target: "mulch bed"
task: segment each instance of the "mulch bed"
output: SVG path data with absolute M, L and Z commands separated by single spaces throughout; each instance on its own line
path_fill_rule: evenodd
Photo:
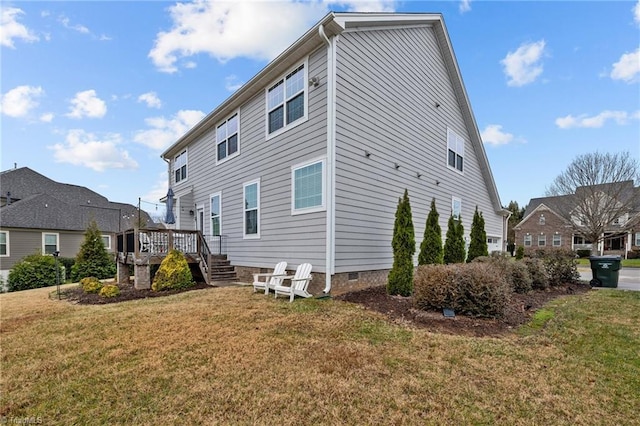
M 385 314 L 392 320 L 405 323 L 434 332 L 480 337 L 487 336 L 503 336 L 531 320 L 534 313 L 551 300 L 563 296 L 588 292 L 591 288 L 586 282 L 574 284 L 567 284 L 551 288 L 544 291 L 540 290 L 532 291 L 527 294 L 513 294 L 504 318 L 496 319 L 470 317 L 456 314 L 453 318 L 444 317 L 443 311 L 425 311 L 414 308 L 412 297 L 393 296 L 387 295 L 385 286 L 369 288 L 336 296 L 335 299 L 360 304 L 368 309 Z
M 117 284 L 120 290 L 120 294 L 118 296 L 107 298 L 94 293 L 85 293 L 79 285 L 75 287 L 65 290 L 62 293 L 65 298 L 72 302 L 80 304 L 103 304 L 116 303 L 131 300 L 142 299 L 154 297 L 161 297 L 180 293 L 193 290 L 215 288 L 202 282 L 198 282 L 193 286 L 185 289 L 175 290 L 154 291 L 150 289 L 146 290 L 136 290 L 132 284 Z

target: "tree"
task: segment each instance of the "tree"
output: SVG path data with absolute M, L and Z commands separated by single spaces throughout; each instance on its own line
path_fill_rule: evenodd
M 583 237 L 595 245 L 604 239 L 606 231 L 611 233 L 607 237 L 625 234 L 639 224 L 637 189 L 632 185 L 640 176 L 640 165 L 637 159 L 627 151 L 615 154 L 597 152 L 578 156 L 553 182 L 547 190 L 547 196 L 556 196 L 557 213 L 562 215 L 566 221 L 573 229 L 574 233 Z
M 465 253 L 464 230 L 461 219 L 462 218 L 456 219 L 451 215 L 448 221 L 448 226 L 444 248 L 444 264 L 460 263 L 464 263 L 466 253 Z
M 86 277 L 95 277 L 99 279 L 112 278 L 116 272 L 116 267 L 115 262 L 111 259 L 109 254 L 106 250 L 103 242 L 101 233 L 95 221 L 92 219 L 84 235 L 84 240 L 76 257 L 76 263 L 72 266 L 71 277 L 74 282 Z
M 393 265 L 389 275 L 387 287 L 387 292 L 392 295 L 410 296 L 413 290 L 413 255 L 415 252 L 415 237 L 408 191 L 405 189 L 404 196 L 399 200 L 395 218 L 392 246 L 394 258 Z
M 439 215 L 436 208 L 435 197 L 431 203 L 431 208 L 427 218 L 424 233 L 423 240 L 421 244 L 418 260 L 418 265 L 431 264 L 443 264 L 443 252 L 441 228 L 439 224 Z
M 515 232 L 514 228 L 524 217 L 524 213 L 527 206 L 520 208 L 517 201 L 510 201 L 507 207 L 504 207 L 511 212 L 508 222 L 507 227 L 507 249 L 513 257 L 513 252 L 515 249 L 516 244 L 515 237 Z
M 470 262 L 477 257 L 484 256 L 488 256 L 488 250 L 486 233 L 485 228 L 485 222 L 482 213 L 478 211 L 477 205 L 475 211 L 473 218 L 470 234 L 470 244 L 467 258 L 467 262 Z

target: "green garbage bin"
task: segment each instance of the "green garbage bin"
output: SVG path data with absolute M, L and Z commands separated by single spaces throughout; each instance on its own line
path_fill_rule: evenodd
M 604 287 L 617 288 L 618 284 L 619 271 L 621 267 L 621 256 L 613 256 L 610 255 L 606 256 L 591 256 L 589 257 L 593 278 L 590 282 L 590 285 L 596 287 Z

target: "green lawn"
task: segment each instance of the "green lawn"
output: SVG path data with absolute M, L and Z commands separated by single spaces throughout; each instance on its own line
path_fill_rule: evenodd
M 38 418 L 44 424 L 258 424 L 268 425 L 415 424 L 592 425 L 596 424 L 637 425 L 640 388 L 640 292 L 605 290 L 556 299 L 540 313 L 532 324 L 504 338 L 477 338 L 436 334 L 394 322 L 353 304 L 329 300 L 276 300 L 245 287 L 198 290 L 172 296 L 98 306 L 81 306 L 49 298 L 50 288 L 0 295 L 1 312 L 0 333 L 2 339 L 0 391 L 0 417 L 8 419 Z

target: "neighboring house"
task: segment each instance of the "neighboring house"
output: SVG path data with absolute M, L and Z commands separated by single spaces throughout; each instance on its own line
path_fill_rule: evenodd
M 164 152 L 162 156 L 169 164 L 169 185 L 174 192 L 177 229 L 200 229 L 215 247 L 220 234 L 224 251 L 242 279 L 249 279 L 249 273 L 273 267 L 278 261 L 287 261 L 291 270 L 303 262 L 312 262 L 314 277 L 312 291 L 318 293 L 385 283 L 393 261 L 391 244 L 396 206 L 406 187 L 409 191 L 418 250 L 432 198 L 436 200 L 444 239 L 449 214 L 462 217 L 467 241 L 475 208 L 483 212 L 490 251 L 504 250 L 508 211 L 503 210 L 442 16 L 437 14 L 330 13 Z
M 527 250 L 533 250 L 541 248 L 564 248 L 573 250 L 588 249 L 594 254 L 616 254 L 626 257 L 630 251 L 640 250 L 640 228 L 636 226 L 621 232 L 621 229 L 627 228 L 627 223 L 638 223 L 637 218 L 640 213 L 640 187 L 634 187 L 632 180 L 615 184 L 622 185 L 614 190 L 610 189 L 605 192 L 619 194 L 626 199 L 623 204 L 627 204 L 628 197 L 636 202 L 631 204 L 630 210 L 614 220 L 606 226 L 602 241 L 594 248 L 592 241 L 587 241 L 574 230 L 581 225 L 574 217 L 575 224 L 571 222 L 560 213 L 566 211 L 571 212 L 581 189 L 577 189 L 575 194 L 537 198 L 531 199 L 525 211 L 523 220 L 514 227 L 516 246 L 522 246 Z
M 25 256 L 39 252 L 50 255 L 59 250 L 61 257 L 75 257 L 83 241 L 84 234 L 91 220 L 95 220 L 102 234 L 103 241 L 108 252 L 116 252 L 116 234 L 130 228 L 138 221 L 138 209 L 133 205 L 113 202 L 85 187 L 56 182 L 26 167 L 21 167 L 0 172 L 0 189 L 2 193 L 0 200 L 0 273 L 5 283 L 10 269 Z M 154 224 L 146 212 L 142 211 L 140 216 L 151 228 Z

